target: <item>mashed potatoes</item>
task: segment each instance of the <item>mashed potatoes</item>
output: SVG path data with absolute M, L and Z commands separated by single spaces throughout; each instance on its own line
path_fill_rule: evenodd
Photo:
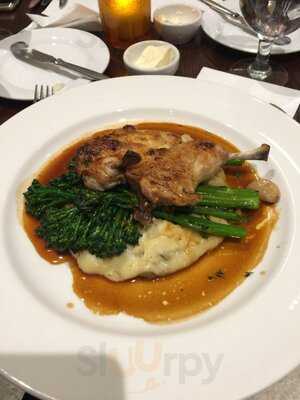
M 150 226 L 145 227 L 137 245 L 128 247 L 121 255 L 108 258 L 98 258 L 87 251 L 83 251 L 75 254 L 79 266 L 82 271 L 89 274 L 99 274 L 113 281 L 122 281 L 131 279 L 137 276 L 151 277 L 167 275 L 187 267 L 199 259 L 202 255 L 218 246 L 224 238 L 211 236 L 207 238 L 203 238 L 200 234 L 190 229 L 162 220 L 154 219 Z M 225 185 L 225 175 L 222 169 L 209 183 L 211 185 L 220 186 Z M 211 218 L 217 222 L 226 222 L 219 219 Z
M 219 245 L 223 239 L 218 237 L 213 237 L 203 238 L 198 233 L 186 228 L 161 220 L 154 220 L 152 224 L 144 230 L 137 246 L 130 246 L 121 255 L 103 259 L 98 258 L 87 251 L 83 251 L 75 255 L 81 270 L 90 274 L 100 274 L 113 281 L 121 281 L 133 278 L 137 276 L 142 276 L 149 277 L 166 275 L 189 266 L 205 253 Z

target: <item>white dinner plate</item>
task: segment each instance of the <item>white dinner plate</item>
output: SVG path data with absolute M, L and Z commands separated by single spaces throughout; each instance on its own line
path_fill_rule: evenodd
M 215 41 L 225 46 L 238 50 L 251 53 L 257 53 L 258 45 L 258 39 L 253 35 L 232 24 L 225 18 L 220 15 L 220 14 L 209 9 L 204 6 L 205 11 L 203 16 L 202 27 L 205 33 Z M 297 30 L 289 35 L 292 40 L 290 44 L 282 46 L 274 45 L 272 47 L 271 54 L 285 54 L 294 53 L 300 51 L 300 29 Z M 227 0 L 225 6 L 240 13 L 239 4 L 239 0 Z
M 186 399 L 235 400 L 244 398 L 273 383 L 299 364 L 300 360 L 299 336 L 300 332 L 300 245 L 300 216 L 299 125 L 285 114 L 258 100 L 226 86 L 179 77 L 140 76 L 113 79 L 89 84 L 47 99 L 29 107 L 15 116 L 0 127 L 0 168 L 2 172 L 0 198 L 0 256 L 1 264 L 0 297 L 0 368 L 3 374 L 26 390 L 44 399 L 75 400 L 145 400 Z M 29 177 L 55 152 L 84 133 L 112 125 L 144 120 L 176 122 L 201 127 L 221 135 L 244 150 L 265 143 L 271 144 L 271 157 L 269 163 L 256 163 L 260 175 L 271 175 L 282 191 L 282 199 L 278 206 L 280 217 L 264 258 L 253 275 L 217 306 L 190 319 L 169 325 L 154 325 L 123 314 L 115 316 L 99 316 L 90 312 L 73 292 L 71 273 L 67 265 L 52 266 L 39 257 L 18 221 L 16 196 L 23 181 Z M 74 303 L 74 309 L 66 308 L 68 302 Z
M 69 28 L 45 28 L 29 31 L 23 31 L 0 41 L 0 97 L 22 100 L 33 100 L 34 88 L 36 84 L 43 84 L 54 85 L 58 83 L 66 84 L 79 75 L 65 70 L 58 73 L 49 69 L 43 69 L 24 62 L 15 58 L 10 49 L 11 44 L 20 41 L 26 42 L 31 47 L 78 65 L 103 73 L 107 67 L 110 59 L 109 51 L 105 43 L 99 38 L 87 32 Z

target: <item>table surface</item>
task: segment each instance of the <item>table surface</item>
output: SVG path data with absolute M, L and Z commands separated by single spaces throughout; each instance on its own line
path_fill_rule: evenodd
M 177 73 L 177 76 L 196 77 L 203 66 L 208 67 L 227 72 L 233 63 L 243 58 L 249 57 L 249 55 L 229 49 L 218 44 L 207 37 L 201 29 L 193 41 L 185 45 L 179 47 L 181 54 L 181 60 L 179 69 Z M 300 400 L 300 367 L 285 378 L 263 392 L 251 398 L 251 400 Z M 28 5 L 30 0 L 22 0 L 20 5 L 16 11 L 8 13 L 0 13 L 0 27 L 16 33 L 29 24 L 30 20 L 25 14 L 28 10 Z M 289 78 L 288 87 L 300 90 L 300 54 L 295 54 L 280 56 L 273 56 L 276 61 L 284 66 L 287 70 L 289 74 Z M 11 117 L 29 105 L 31 102 L 25 102 L 12 100 L 0 99 L 0 124 L 4 122 Z M 106 72 L 110 77 L 125 76 L 126 72 L 122 60 L 123 51 L 110 48 L 111 52 L 111 60 Z M 31 396 L 26 394 L 24 400 L 33 400 Z M 98 35 L 105 41 L 102 33 Z M 35 12 L 42 11 L 36 8 Z

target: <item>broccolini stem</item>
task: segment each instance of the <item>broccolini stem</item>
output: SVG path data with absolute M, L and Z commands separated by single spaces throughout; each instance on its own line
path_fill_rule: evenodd
M 245 228 L 238 226 L 224 224 L 213 222 L 203 216 L 198 217 L 193 215 L 181 214 L 174 214 L 166 212 L 162 210 L 155 210 L 153 213 L 155 217 L 167 220 L 176 224 L 181 225 L 206 234 L 211 235 L 224 237 L 239 238 L 244 238 L 247 232 Z
M 225 165 L 226 166 L 240 166 L 244 164 L 245 160 L 237 159 L 231 159 L 227 161 Z
M 257 209 L 259 208 L 260 202 L 259 196 L 257 192 L 253 190 L 249 189 L 232 188 L 224 187 L 208 186 L 200 185 L 197 189 L 197 193 L 201 194 L 201 200 L 197 204 L 197 206 L 205 206 L 225 208 Z
M 231 210 L 225 210 L 218 208 L 209 207 L 203 206 L 196 206 L 191 209 L 191 213 L 197 215 L 203 215 L 212 216 L 224 219 L 230 221 L 239 222 L 243 222 L 246 218 L 235 211 Z

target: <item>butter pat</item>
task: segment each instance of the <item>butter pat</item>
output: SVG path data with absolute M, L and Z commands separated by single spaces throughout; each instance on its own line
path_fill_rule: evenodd
M 167 45 L 157 46 L 149 45 L 143 50 L 140 56 L 136 59 L 135 65 L 140 68 L 145 68 L 150 69 L 159 68 L 168 65 L 172 61 L 173 57 L 173 53 L 171 48 Z

